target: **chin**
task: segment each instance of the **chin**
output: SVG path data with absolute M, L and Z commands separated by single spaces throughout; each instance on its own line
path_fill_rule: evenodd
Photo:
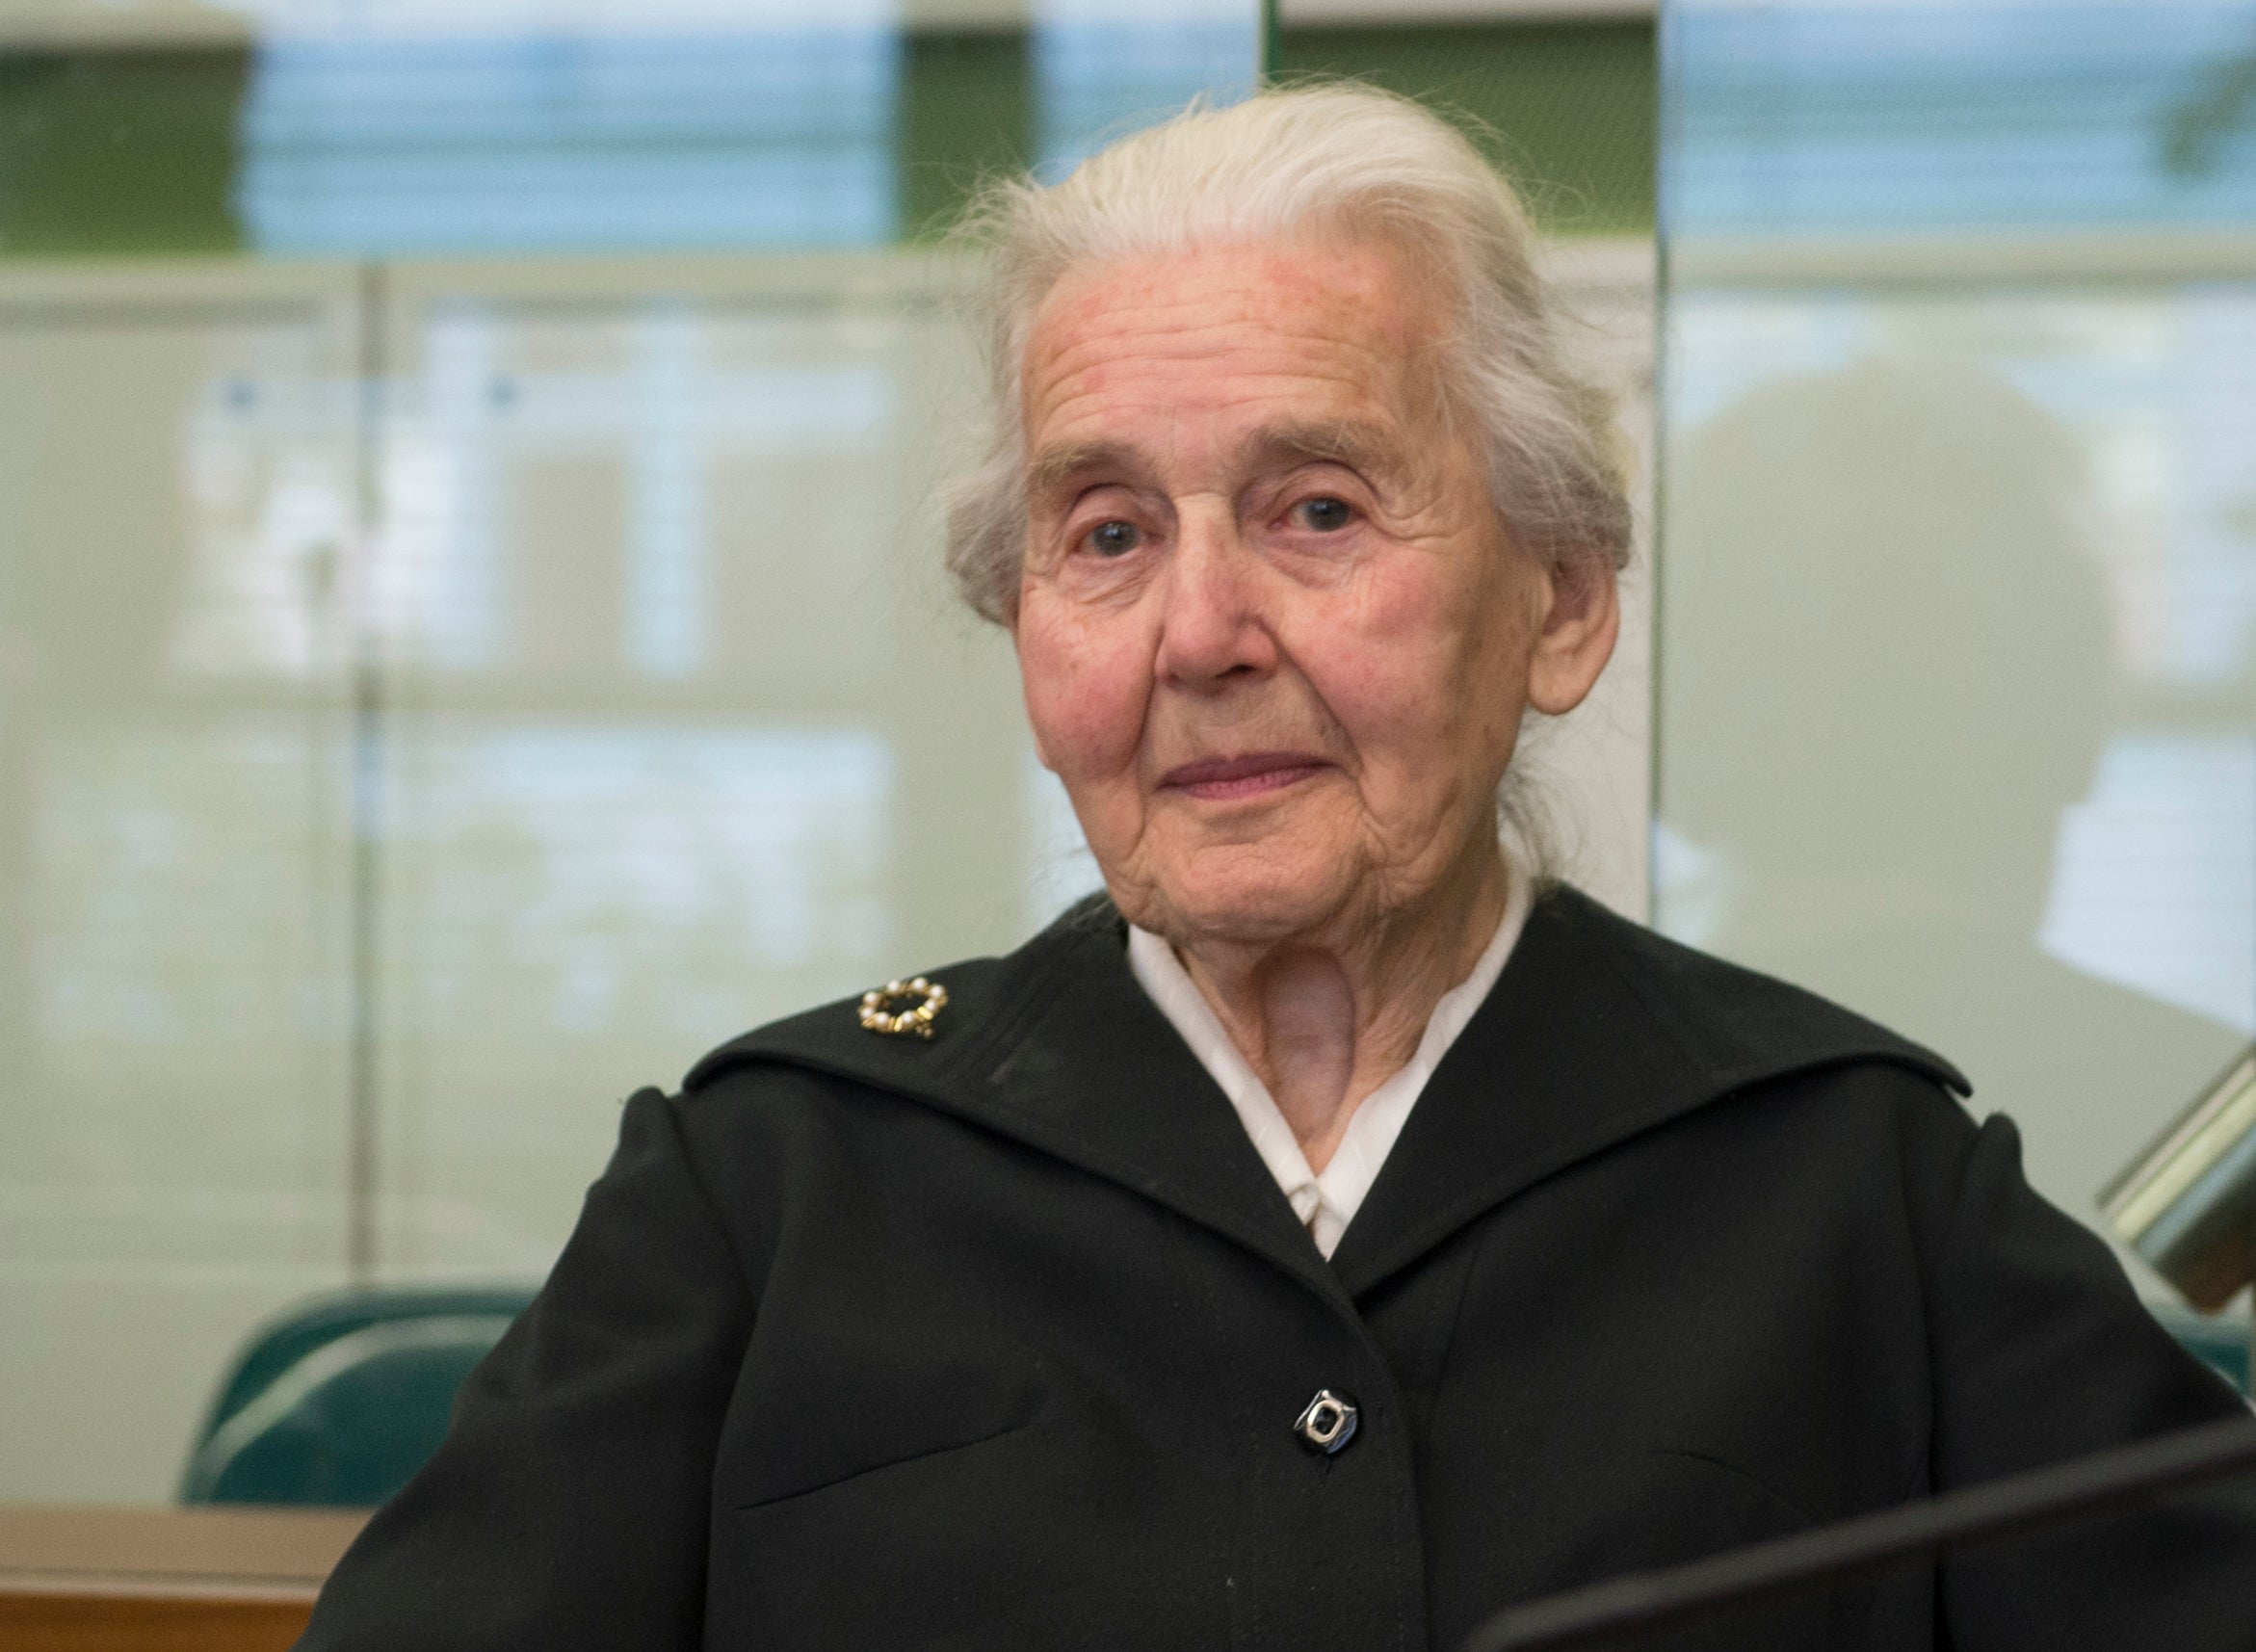
M 1259 944 L 1309 930 L 1326 922 L 1345 905 L 1351 879 L 1339 868 L 1299 866 L 1291 856 L 1268 856 L 1252 849 L 1217 857 L 1222 864 L 1194 865 L 1177 878 L 1162 879 L 1152 902 L 1156 927 L 1175 940 L 1190 937 Z

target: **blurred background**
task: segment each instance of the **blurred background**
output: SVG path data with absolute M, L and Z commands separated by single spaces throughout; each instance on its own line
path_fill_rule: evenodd
M 457 1321 L 494 1317 L 544 1272 L 610 1147 L 620 1097 L 759 1021 L 956 957 L 1011 946 L 1095 881 L 1061 793 L 1031 758 L 1006 640 L 956 613 L 938 576 L 935 489 L 977 447 L 977 363 L 956 310 L 967 272 L 942 235 L 979 176 L 1014 166 L 1056 176 L 1110 135 L 1274 74 L 1352 73 L 1435 101 L 1527 189 L 1592 369 L 1619 388 L 1646 511 L 1623 652 L 1600 699 L 1539 741 L 1570 865 L 1587 888 L 1675 935 L 1808 983 L 1942 1049 L 2024 1125 L 2039 1187 L 2088 1220 L 2097 1189 L 2256 1029 L 2256 0 L 0 0 L 0 1501 L 135 1504 L 214 1494 L 213 1445 L 257 1386 L 223 1380 L 308 1298 L 446 1290 Z
M 2256 1032 L 2256 7 L 2243 0 L 1675 0 L 1663 11 L 1664 350 L 1655 918 L 1667 932 L 1817 988 L 1949 1055 L 1975 1083 L 1974 1110 L 2015 1116 L 2035 1186 L 2088 1221 L 2099 1191 Z

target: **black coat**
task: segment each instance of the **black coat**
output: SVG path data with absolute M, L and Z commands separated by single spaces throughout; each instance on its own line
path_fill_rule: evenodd
M 850 1003 L 776 1024 L 709 1056 L 673 1099 L 646 1090 L 628 1102 L 618 1148 L 540 1297 L 466 1387 L 448 1444 L 345 1558 L 300 1645 L 311 1652 L 619 1652 L 623 1649 L 1258 1648 L 1288 1652 L 1447 1648 L 1500 1605 L 1632 1568 L 1671 1561 L 2233 1411 L 2238 1400 L 2142 1312 L 2105 1247 L 2026 1188 L 2008 1122 L 1971 1123 L 1936 1058 L 1806 994 L 1676 947 L 1563 890 L 1539 901 L 1497 987 L 1442 1062 L 1329 1265 L 1318 1254 L 1220 1092 L 1131 978 L 1117 914 L 1092 902 L 1012 956 L 936 971 L 952 996 L 931 1042 L 863 1031 Z M 2256 1647 L 2256 1497 L 2217 1489 L 2039 1540 L 1998 1543 L 1639 1643 L 1675 1648 L 2224 1649 Z M 1321 1387 L 1354 1399 L 1361 1429 L 1335 1456 L 1307 1450 L 1292 1425 Z

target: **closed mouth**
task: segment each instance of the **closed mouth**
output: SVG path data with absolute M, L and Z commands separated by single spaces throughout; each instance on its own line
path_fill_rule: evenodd
M 1224 757 L 1207 758 L 1177 766 L 1163 776 L 1162 785 L 1204 800 L 1227 800 L 1262 795 L 1288 787 L 1309 777 L 1328 766 L 1323 759 L 1301 752 L 1262 752 Z

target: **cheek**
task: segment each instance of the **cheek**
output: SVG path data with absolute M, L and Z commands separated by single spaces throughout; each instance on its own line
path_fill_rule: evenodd
M 1525 689 L 1524 629 L 1495 590 L 1414 576 L 1420 570 L 1411 564 L 1412 575 L 1360 592 L 1350 625 L 1340 625 L 1338 613 L 1328 616 L 1318 645 L 1299 652 L 1318 692 L 1355 747 L 1368 775 L 1385 785 L 1454 792 L 1468 770 L 1502 769 L 1515 736 Z
M 1352 738 L 1392 752 L 1441 736 L 1460 713 L 1456 692 L 1465 663 L 1465 638 L 1447 594 L 1423 578 L 1398 577 L 1374 582 L 1359 592 L 1349 610 L 1310 616 L 1309 645 L 1297 652 L 1320 694 Z
M 1137 648 L 1132 639 L 1111 636 L 1062 619 L 1042 603 L 1023 603 L 1016 643 L 1029 720 L 1045 762 L 1068 781 L 1100 778 L 1131 770 L 1141 739 L 1150 676 L 1149 650 Z

